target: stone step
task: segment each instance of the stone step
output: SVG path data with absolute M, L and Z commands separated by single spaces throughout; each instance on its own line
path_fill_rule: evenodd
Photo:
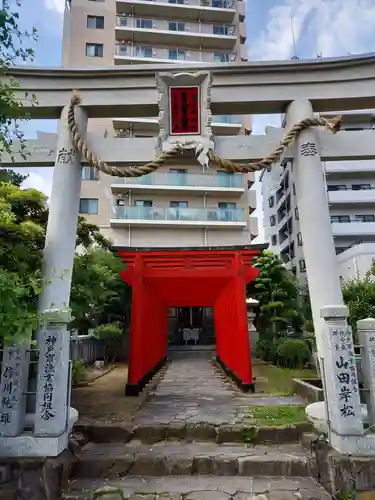
M 64 495 L 64 500 L 84 500 L 93 499 L 93 492 L 95 498 L 102 500 L 121 500 L 130 498 L 132 500 L 263 500 L 330 500 L 331 496 L 313 479 L 301 477 L 290 478 L 280 477 L 251 477 L 229 476 L 223 477 L 207 475 L 208 476 L 173 476 L 156 478 L 148 476 L 128 476 L 120 479 L 107 481 L 95 479 L 88 479 L 72 481 L 69 488 Z
M 266 446 L 254 446 L 234 444 L 220 444 L 201 442 L 190 443 L 170 442 L 163 442 L 147 445 L 134 440 L 126 444 L 121 443 L 113 444 L 101 444 L 89 443 L 84 446 L 78 456 L 72 472 L 74 477 L 87 478 L 115 478 L 127 475 L 152 476 L 187 475 L 246 476 L 310 476 L 314 469 L 314 461 L 300 445 Z
M 134 439 L 150 444 L 169 439 L 176 439 L 190 441 L 210 441 L 218 443 L 239 443 L 250 442 L 254 444 L 268 443 L 273 444 L 282 444 L 299 442 L 303 433 L 311 430 L 311 424 L 307 422 L 279 427 L 260 427 L 249 425 L 243 423 L 215 425 L 203 422 L 192 423 L 176 422 L 171 422 L 163 424 L 155 422 L 135 425 L 112 423 L 78 423 L 73 430 L 81 435 L 88 441 L 96 443 L 108 443 L 121 442 L 126 443 Z

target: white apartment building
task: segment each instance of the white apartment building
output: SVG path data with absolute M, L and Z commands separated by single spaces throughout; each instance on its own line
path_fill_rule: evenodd
M 338 260 L 340 276 L 343 280 L 361 277 L 369 270 L 372 260 L 370 256 L 375 243 L 375 163 L 372 159 L 363 161 L 331 162 L 324 162 L 324 173 L 327 189 L 327 200 L 330 210 L 332 228 Z M 305 264 L 303 252 L 303 241 L 299 227 L 298 210 L 293 179 L 293 162 L 283 162 L 271 170 L 263 172 L 261 176 L 261 186 L 263 205 L 265 239 L 270 245 L 269 249 L 280 254 L 281 257 L 296 274 L 302 283 L 305 279 Z M 373 129 L 375 125 L 375 114 L 357 112 L 344 114 L 343 131 Z
M 250 216 L 256 207 L 256 192 L 252 188 L 255 174 L 246 175 L 219 173 L 215 167 L 204 170 L 192 157 L 177 159 L 165 165 L 155 173 L 135 179 L 109 177 L 88 166 L 84 166 L 79 213 L 98 226 L 103 234 L 119 247 L 193 247 L 239 245 L 249 245 L 258 234 L 257 219 Z M 71 67 L 124 65 L 155 63 L 180 63 L 182 71 L 185 62 L 224 63 L 246 60 L 245 4 L 242 0 L 66 0 L 63 42 L 63 65 Z M 158 116 L 153 117 L 89 120 L 88 131 L 104 137 L 147 138 L 159 135 Z M 182 308 L 171 312 L 170 334 L 177 324 L 206 331 L 204 343 L 208 343 L 212 335 L 212 314 L 203 308 Z M 251 117 L 213 116 L 211 129 L 214 135 L 251 134 Z

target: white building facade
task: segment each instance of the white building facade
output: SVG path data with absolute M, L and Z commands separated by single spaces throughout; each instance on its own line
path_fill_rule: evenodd
M 339 266 L 340 275 L 342 280 L 357 278 L 363 278 L 372 265 L 372 255 L 375 259 L 375 160 L 362 160 L 360 161 L 335 161 L 323 162 L 325 183 L 327 190 L 327 202 L 330 210 L 331 224 Z M 306 269 L 303 248 L 303 242 L 299 225 L 299 218 L 293 174 L 293 162 L 285 161 L 268 171 L 264 171 L 261 176 L 261 187 L 264 218 L 264 233 L 270 249 L 281 256 L 282 260 L 294 271 L 302 284 L 306 278 Z M 345 115 L 342 130 L 352 131 L 375 129 L 375 115 L 368 113 L 350 113 Z

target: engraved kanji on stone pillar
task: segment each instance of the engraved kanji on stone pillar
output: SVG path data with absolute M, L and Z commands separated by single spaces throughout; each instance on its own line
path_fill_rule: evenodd
M 0 436 L 13 437 L 20 435 L 24 429 L 25 417 L 25 393 L 27 389 L 28 380 L 29 360 L 30 356 L 27 344 L 22 345 L 6 345 L 4 348 L 1 369 L 0 394 L 1 401 L 0 404 Z
M 351 329 L 347 325 L 348 308 L 344 306 L 327 306 L 321 309 L 322 318 L 324 319 L 323 344 L 324 359 L 323 364 L 323 375 L 325 379 L 325 398 L 328 409 L 328 419 L 330 423 L 330 431 L 340 436 L 364 435 L 364 431 L 362 423 L 358 380 L 353 341 Z
M 372 428 L 375 424 L 375 318 L 367 318 L 357 322 L 357 329 L 359 341 L 362 348 L 361 350 L 362 364 L 362 370 L 364 378 L 364 387 L 366 390 L 366 400 L 368 411 L 369 423 Z

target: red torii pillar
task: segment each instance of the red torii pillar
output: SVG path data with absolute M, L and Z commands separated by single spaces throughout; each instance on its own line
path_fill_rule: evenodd
M 264 245 L 243 247 L 227 247 L 188 249 L 117 249 L 118 254 L 127 267 L 121 272 L 121 277 L 133 287 L 128 380 L 126 388 L 126 395 L 137 395 L 165 362 L 167 353 L 168 308 L 173 307 L 213 307 L 217 360 L 228 375 L 232 377 L 243 391 L 254 390 L 251 362 L 246 303 L 246 285 L 256 277 L 258 272 L 250 263 L 264 249 Z

